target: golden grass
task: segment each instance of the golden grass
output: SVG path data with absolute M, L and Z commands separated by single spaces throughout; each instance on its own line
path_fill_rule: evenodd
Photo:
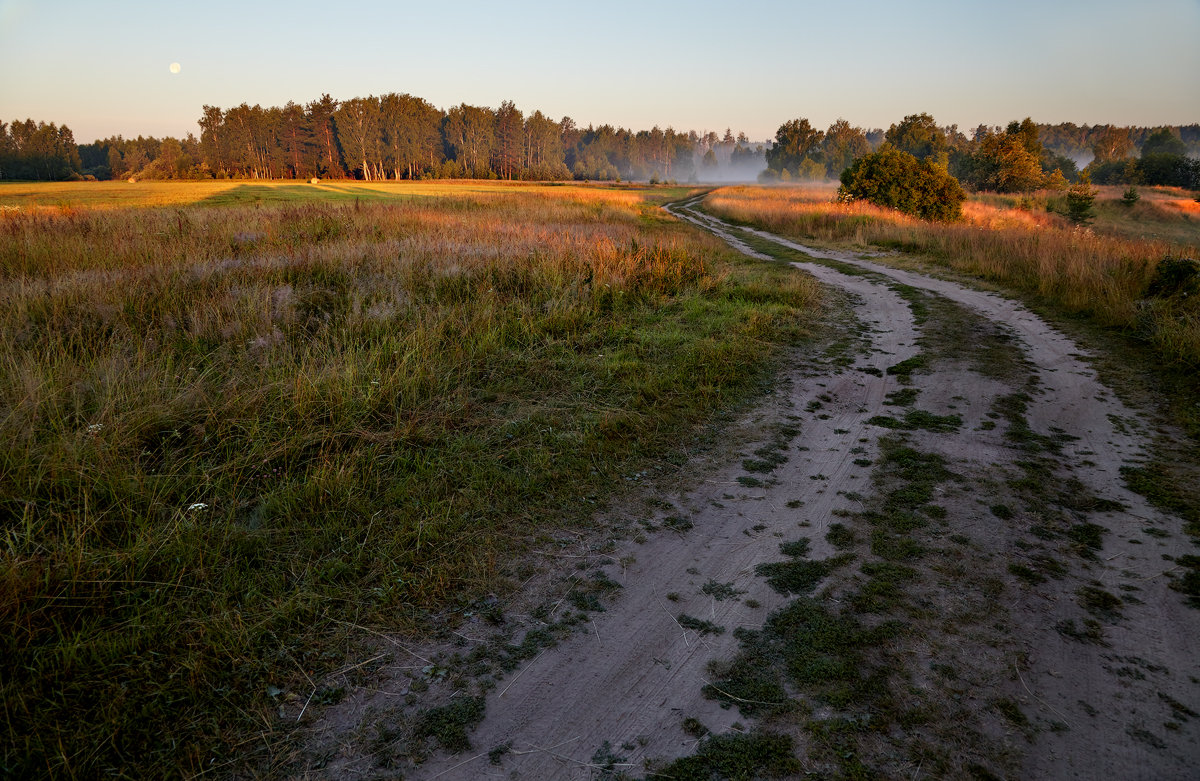
M 593 498 L 678 448 L 688 431 L 749 389 L 769 365 L 776 345 L 799 336 L 820 302 L 815 284 L 785 268 L 741 260 L 716 241 L 678 224 L 650 203 L 665 191 L 463 183 L 312 187 L 307 185 L 147 184 L 128 209 L 106 201 L 115 184 L 39 188 L 20 209 L 0 210 L 0 503 L 0 695 L 5 703 L 0 768 L 12 777 L 155 777 L 194 773 L 227 760 L 232 745 L 268 746 L 285 733 L 267 687 L 295 688 L 344 662 L 345 620 L 386 628 L 420 629 L 424 615 L 512 585 L 506 557 L 533 534 L 586 519 Z M 38 198 L 69 197 L 63 206 L 37 206 Z
M 17 211 L 97 209 L 195 205 L 229 205 L 235 203 L 275 203 L 371 201 L 456 196 L 500 196 L 511 193 L 539 193 L 551 199 L 578 198 L 610 202 L 623 196 L 626 204 L 637 202 L 641 196 L 677 192 L 666 188 L 647 188 L 631 185 L 620 187 L 574 183 L 543 183 L 459 180 L 363 182 L 340 180 L 323 181 L 317 184 L 289 181 L 201 180 L 187 181 L 21 182 L 0 182 L 0 215 Z
M 1148 300 L 1143 296 L 1161 258 L 1194 252 L 1194 244 L 1129 237 L 1129 229 L 1095 230 L 1075 227 L 1058 215 L 1031 209 L 1015 209 L 1021 199 L 1011 196 L 975 196 L 964 205 L 964 221 L 950 224 L 928 223 L 865 203 L 839 204 L 829 199 L 829 188 L 738 188 L 719 189 L 707 197 L 704 206 L 715 214 L 794 237 L 862 247 L 879 246 L 916 252 L 957 271 L 1031 294 L 1069 314 L 1083 314 L 1106 326 L 1117 326 L 1141 333 L 1171 362 L 1200 366 L 1200 304 L 1191 300 Z M 1134 208 L 1160 224 L 1178 196 L 1155 193 L 1146 204 L 1127 205 L 1102 201 L 1097 205 L 1102 214 L 1111 210 L 1128 220 L 1122 209 Z M 1200 222 L 1187 232 L 1200 243 Z

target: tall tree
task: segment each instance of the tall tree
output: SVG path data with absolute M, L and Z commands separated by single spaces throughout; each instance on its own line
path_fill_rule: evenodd
M 231 159 L 228 136 L 224 124 L 225 118 L 221 108 L 204 104 L 199 124 L 202 132 L 200 141 L 203 158 L 212 171 L 220 173 L 228 172 L 231 167 Z M 113 176 L 118 177 L 122 175 L 117 173 L 118 161 L 113 160 L 110 152 L 110 167 L 113 171 Z M 127 170 L 124 165 L 120 164 L 122 171 Z
M 568 174 L 564 161 L 563 141 L 560 125 L 536 110 L 525 120 L 525 141 L 526 157 L 525 166 L 531 173 L 534 178 L 541 179 L 563 178 Z
M 519 174 L 524 154 L 524 120 L 522 112 L 516 108 L 512 101 L 503 101 L 495 113 L 496 141 L 495 151 L 498 174 L 505 179 L 510 179 Z
M 456 161 L 464 168 L 467 175 L 483 177 L 487 175 L 495 137 L 495 116 L 490 109 L 462 104 L 449 110 L 444 123 L 446 143 L 453 152 Z
M 789 120 L 778 128 L 773 147 L 766 152 L 767 165 L 771 170 L 781 173 L 797 174 L 804 161 L 819 156 L 820 147 L 824 134 L 814 129 L 806 118 Z
M 339 143 L 352 170 L 360 172 L 363 179 L 368 180 L 383 178 L 383 147 L 379 99 L 372 96 L 342 102 L 333 115 Z
M 1167 127 L 1162 127 L 1151 132 L 1143 143 L 1140 154 L 1144 158 L 1151 155 L 1158 155 L 1162 154 L 1180 156 L 1186 155 L 1187 148 L 1177 131 Z
M 891 125 L 885 135 L 885 140 L 897 150 L 909 153 L 920 160 L 928 160 L 943 167 L 948 165 L 948 143 L 944 133 L 937 125 L 932 116 L 926 113 L 905 116 L 901 123 Z
M 1028 147 L 1025 136 L 1018 127 L 1017 131 L 990 135 L 981 142 L 978 155 L 983 163 L 980 170 L 981 178 L 979 184 L 982 188 L 1000 192 L 1027 192 L 1040 188 L 1045 180 L 1039 159 Z
M 78 149 L 71 130 L 66 126 L 27 119 L 23 121 L 14 120 L 6 126 L 6 131 L 0 135 L 0 171 L 4 178 L 28 179 L 43 181 L 53 181 L 77 177 L 82 167 Z
M 312 130 L 309 123 L 309 118 L 301 106 L 290 101 L 280 111 L 280 144 L 286 166 L 291 178 L 305 178 L 308 171 L 306 163 L 312 143 Z
M 1009 123 L 1006 130 L 1007 135 L 1018 138 L 1025 150 L 1038 159 L 1042 157 L 1043 146 L 1040 140 L 1038 126 L 1028 117 L 1019 122 L 1015 121 Z
M 395 178 L 416 178 L 424 168 L 432 169 L 441 159 L 442 140 L 441 135 L 442 113 L 424 100 L 411 95 L 391 93 L 380 97 L 380 113 L 386 151 L 385 158 L 387 166 L 393 170 Z
M 825 132 L 822 144 L 822 149 L 825 161 L 827 174 L 830 178 L 836 178 L 858 158 L 871 152 L 871 147 L 862 128 L 852 127 L 845 119 L 839 119 Z
M 1105 125 L 1095 137 L 1092 146 L 1095 161 L 1099 163 L 1122 160 L 1130 156 L 1133 149 L 1133 144 L 1128 128 L 1120 128 L 1110 125 Z
M 327 94 L 323 94 L 320 99 L 313 101 L 306 105 L 306 112 L 313 137 L 312 151 L 314 155 L 313 168 L 317 175 L 336 178 L 346 175 L 342 162 L 342 155 L 337 139 L 334 115 L 340 103 Z

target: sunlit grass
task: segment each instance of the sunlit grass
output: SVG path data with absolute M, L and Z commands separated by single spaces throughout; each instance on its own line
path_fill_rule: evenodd
M 950 224 L 925 222 L 866 203 L 839 204 L 830 199 L 831 187 L 819 188 L 721 188 L 705 198 L 705 207 L 717 215 L 756 225 L 796 238 L 869 247 L 882 247 L 919 253 L 936 263 L 1029 294 L 1067 314 L 1087 316 L 1103 326 L 1125 328 L 1146 338 L 1168 363 L 1200 366 L 1200 303 L 1195 296 L 1147 299 L 1146 292 L 1160 261 L 1167 256 L 1195 256 L 1200 245 L 1200 222 L 1190 221 L 1176 204 L 1183 196 L 1177 191 L 1152 191 L 1151 197 L 1131 206 L 1116 201 L 1111 187 L 1098 202 L 1095 228 L 1079 228 L 1043 207 L 1056 196 L 974 196 L 964 204 L 964 220 Z M 1145 238 L 1156 230 L 1182 235 L 1186 241 Z
M 342 662 L 346 622 L 419 632 L 429 613 L 514 586 L 506 562 L 532 534 L 581 521 L 626 473 L 677 451 L 688 430 L 749 391 L 769 366 L 776 346 L 801 337 L 819 305 L 812 281 L 783 267 L 745 262 L 716 241 L 674 222 L 639 193 L 623 189 L 457 185 L 349 186 L 353 199 L 211 205 L 262 184 L 145 185 L 138 209 L 104 208 L 103 189 L 74 185 L 26 195 L 32 201 L 83 191 L 93 201 L 0 211 L 0 539 L 0 646 L 5 722 L 0 768 L 9 776 L 152 777 L 199 772 L 280 729 L 268 687 L 298 687 Z M 292 184 L 263 191 L 286 196 Z
M 101 209 L 201 204 L 226 205 L 241 203 L 320 203 L 385 201 L 454 196 L 499 196 L 515 192 L 536 193 L 555 198 L 569 197 L 611 199 L 616 192 L 641 193 L 652 199 L 680 191 L 667 188 L 648 188 L 632 185 L 621 187 L 568 183 L 539 183 L 462 180 L 364 182 L 338 180 L 323 181 L 316 184 L 291 181 L 200 180 L 195 181 L 0 182 L 0 213 L 14 209 L 45 210 Z

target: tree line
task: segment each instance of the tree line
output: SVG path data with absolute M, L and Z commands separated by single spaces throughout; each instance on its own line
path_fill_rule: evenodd
M 911 114 L 885 131 L 865 131 L 839 119 L 826 132 L 815 129 L 806 118 L 794 119 L 782 124 L 765 156 L 768 166 L 760 180 L 817 179 L 836 178 L 866 155 L 889 151 L 900 152 L 935 166 L 970 189 L 1000 192 L 1026 192 L 1044 188 L 1063 189 L 1086 173 L 1095 183 L 1165 185 L 1200 189 L 1200 160 L 1190 156 L 1200 152 L 1200 125 L 1151 128 L 1123 128 L 1114 126 L 1038 125 L 1030 118 L 1001 127 L 978 126 L 969 137 L 955 126 L 940 127 L 928 113 Z M 917 170 L 891 156 L 874 162 Z M 1078 165 L 1084 158 L 1080 144 L 1090 141 L 1089 159 L 1083 170 Z
M 39 180 L 64 180 L 78 175 L 82 167 L 80 155 L 71 130 L 65 126 L 27 120 L 8 123 L 0 122 L 0 179 Z
M 198 139 L 109 138 L 81 147 L 82 173 L 99 178 L 232 178 L 267 179 L 352 178 L 364 180 L 455 178 L 550 180 L 583 179 L 688 180 L 709 169 L 763 160 L 763 145 L 753 145 L 744 134 L 679 132 L 671 128 L 635 131 L 606 124 L 579 128 L 568 116 L 557 121 L 536 110 L 527 115 L 509 100 L 494 108 L 462 104 L 444 111 L 413 95 L 392 93 L 340 101 L 326 95 L 303 106 L 292 102 L 278 108 L 244 104 L 227 109 L 204 105 Z
M 635 131 L 607 124 L 580 128 L 568 117 L 555 120 L 536 110 L 527 115 L 508 100 L 496 108 L 463 104 L 444 110 L 410 94 L 391 93 L 339 101 L 327 94 L 304 105 L 202 107 L 199 138 L 112 137 L 77 146 L 69 128 L 30 120 L 0 123 L 0 179 L 130 178 L 157 179 L 220 178 L 273 179 L 348 178 L 369 180 L 438 178 L 567 179 L 679 181 L 719 178 L 722 167 L 748 178 L 761 171 L 763 180 L 836 179 L 855 161 L 885 145 L 939 165 L 970 189 L 1012 191 L 1064 186 L 1078 178 L 1082 163 L 1096 183 L 1165 184 L 1197 188 L 1200 125 L 1151 128 L 1012 122 L 1007 128 L 979 126 L 968 136 L 955 126 L 939 127 L 929 114 L 913 114 L 886 130 L 855 127 L 841 119 L 822 132 L 800 117 L 782 124 L 771 142 L 753 144 L 742 134 L 651 129 Z

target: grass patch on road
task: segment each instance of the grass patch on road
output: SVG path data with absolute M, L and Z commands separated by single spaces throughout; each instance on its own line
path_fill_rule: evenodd
M 956 414 L 942 416 L 934 414 L 924 410 L 909 410 L 901 420 L 890 416 L 874 416 L 867 420 L 867 424 L 895 430 L 911 431 L 924 430 L 939 433 L 947 433 L 956 431 L 961 427 L 963 422 L 961 416 Z

